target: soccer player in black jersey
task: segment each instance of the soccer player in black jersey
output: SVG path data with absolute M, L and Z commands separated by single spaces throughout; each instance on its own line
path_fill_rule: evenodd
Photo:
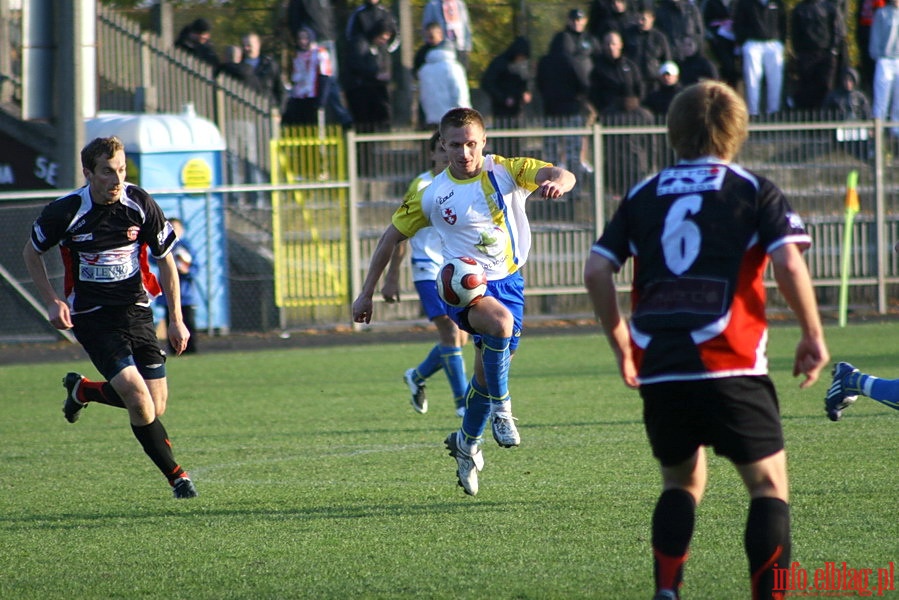
M 654 455 L 661 465 L 662 489 L 651 523 L 657 600 L 677 599 L 694 526 L 695 511 L 706 487 L 705 445 L 732 461 L 751 496 L 744 540 L 750 571 L 752 598 L 772 598 L 773 569 L 790 565 L 791 540 L 786 461 L 776 392 L 767 374 L 764 270 L 770 260 L 778 288 L 798 319 L 801 335 L 795 353 L 793 376 L 804 375 L 800 388 L 812 385 L 829 359 L 813 289 L 802 253 L 811 240 L 781 191 L 769 181 L 732 163 L 747 135 L 748 112 L 744 102 L 726 83 L 704 82 L 689 87 L 675 97 L 667 115 L 668 138 L 680 161 L 632 188 L 590 253 L 585 268 L 585 285 L 627 386 L 639 389 L 643 402 L 645 427 Z M 626 324 L 619 311 L 613 276 L 630 257 L 634 257 L 631 321 Z
M 73 424 L 89 401 L 125 408 L 128 412 L 132 429 L 146 453 L 167 478 L 177 499 L 197 496 L 195 486 L 183 468 L 175 461 L 168 435 L 159 418 L 165 411 L 168 394 L 165 365 L 166 357 L 157 340 L 149 302 L 164 290 L 169 313 L 168 334 L 172 348 L 179 354 L 185 349 L 189 335 L 182 318 L 178 276 L 171 250 L 178 238 L 158 205 L 145 190 L 125 182 L 126 160 L 123 143 L 115 137 L 94 139 L 83 148 L 80 156 L 87 185 L 48 204 L 33 224 L 30 241 L 23 248 L 23 258 L 47 310 L 51 325 L 62 330 L 71 329 L 97 369 L 107 381 L 91 381 L 77 373 L 67 373 L 62 382 L 68 392 L 62 409 L 67 420 Z M 61 299 L 50 282 L 42 254 L 59 244 L 65 270 L 64 295 Z M 148 269 L 148 251 L 157 259 L 160 275 L 158 280 Z

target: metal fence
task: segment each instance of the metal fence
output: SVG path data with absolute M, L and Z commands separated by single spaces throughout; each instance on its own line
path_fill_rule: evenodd
M 350 305 L 365 274 L 374 246 L 413 177 L 428 167 L 427 132 L 364 134 L 313 131 L 297 131 L 271 142 L 270 151 L 277 166 L 270 184 L 222 186 L 196 193 L 225 197 L 231 331 L 261 331 L 350 324 Z M 891 248 L 899 239 L 899 182 L 892 166 L 893 156 L 899 156 L 899 145 L 882 122 L 755 123 L 738 161 L 745 167 L 770 178 L 782 188 L 806 222 L 815 243 L 806 255 L 822 310 L 832 310 L 837 303 L 844 221 L 845 182 L 849 171 L 858 170 L 861 211 L 854 222 L 850 264 L 851 307 L 860 312 L 888 312 L 891 291 L 899 281 L 899 260 Z M 528 317 L 552 317 L 590 314 L 581 279 L 582 266 L 590 246 L 628 188 L 642 176 L 672 161 L 662 126 L 488 129 L 488 150 L 496 148 L 556 160 L 546 149 L 565 147 L 565 140 L 574 140 L 587 151 L 577 165 L 578 187 L 558 201 L 530 198 L 528 209 L 533 235 L 532 253 L 524 272 L 528 281 Z M 0 340 L 54 339 L 20 258 L 30 224 L 47 201 L 59 195 L 56 191 L 0 194 Z M 375 315 L 379 322 L 422 321 L 408 269 L 400 280 L 402 301 L 399 305 L 377 304 Z M 629 287 L 631 271 L 625 268 L 615 279 L 622 292 Z M 62 266 L 50 261 L 51 279 L 61 286 Z M 183 194 L 184 190 L 151 190 L 154 195 Z M 770 294 L 773 307 L 783 306 L 778 294 Z

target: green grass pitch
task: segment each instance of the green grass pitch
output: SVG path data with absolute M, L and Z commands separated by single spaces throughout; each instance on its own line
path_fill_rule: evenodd
M 649 520 L 658 492 L 658 472 L 645 441 L 638 395 L 621 384 L 604 338 L 593 333 L 525 337 L 512 365 L 511 389 L 523 445 L 503 450 L 488 439 L 479 495 L 471 499 L 455 484 L 455 463 L 442 446 L 445 435 L 458 427 L 445 377 L 439 373 L 429 384 L 430 413 L 413 413 L 400 375 L 430 348 L 427 343 L 204 354 L 169 360 L 171 397 L 165 421 L 178 459 L 193 475 L 201 497 L 178 502 L 133 437 L 123 410 L 91 405 L 74 426 L 63 420 L 61 376 L 72 369 L 97 377 L 88 362 L 0 366 L 0 598 L 19 600 L 142 598 L 239 599 L 342 598 L 648 599 L 653 594 Z M 826 420 L 822 401 L 830 376 L 804 392 L 790 373 L 797 328 L 774 326 L 769 350 L 773 377 L 780 393 L 791 475 L 794 557 L 810 574 L 828 562 L 877 570 L 896 560 L 899 541 L 897 445 L 899 413 L 862 397 L 838 424 Z M 747 569 L 742 547 L 747 498 L 730 463 L 712 456 L 708 494 L 700 507 L 683 593 L 688 600 L 748 598 Z M 833 355 L 884 377 L 899 377 L 896 323 L 829 327 L 828 342 Z

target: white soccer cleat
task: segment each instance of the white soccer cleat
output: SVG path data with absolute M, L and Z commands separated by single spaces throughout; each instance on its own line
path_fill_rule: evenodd
M 484 468 L 484 458 L 477 443 L 472 444 L 466 449 L 465 444 L 458 439 L 463 435 L 459 430 L 448 435 L 445 441 L 446 447 L 449 451 L 449 455 L 455 458 L 457 462 L 457 473 L 458 483 L 468 495 L 475 496 L 478 492 L 478 473 Z
M 520 443 L 520 435 L 515 424 L 516 418 L 512 416 L 511 411 L 507 410 L 502 410 L 493 413 L 492 418 L 492 430 L 493 436 L 499 446 L 507 448 L 512 447 L 517 447 Z
M 404 374 L 403 378 L 410 391 L 410 401 L 411 405 L 415 411 L 421 414 L 427 413 L 428 407 L 428 402 L 426 392 L 426 387 L 424 383 L 418 384 L 415 379 L 415 369 L 410 367 Z

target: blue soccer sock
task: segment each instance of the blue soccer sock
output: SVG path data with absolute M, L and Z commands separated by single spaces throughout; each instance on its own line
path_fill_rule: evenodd
M 463 403 L 468 386 L 468 382 L 466 376 L 464 360 L 461 347 L 457 346 L 440 346 L 440 360 L 445 373 L 447 377 L 457 406 Z
M 482 359 L 487 387 L 491 402 L 497 403 L 509 400 L 508 377 L 511 358 L 510 345 L 510 337 L 498 337 L 483 335 L 481 339 L 482 343 Z
M 859 374 L 855 387 L 864 395 L 893 408 L 899 410 L 899 379 L 889 380 L 865 374 Z M 849 380 L 850 376 L 845 379 Z
M 414 375 L 417 383 L 422 383 L 442 368 L 441 345 L 434 345 L 426 357 L 415 369 Z
M 466 399 L 466 411 L 462 421 L 462 432 L 464 435 L 467 443 L 480 442 L 489 419 L 491 404 L 487 391 L 478 384 L 474 376 L 470 382 Z

